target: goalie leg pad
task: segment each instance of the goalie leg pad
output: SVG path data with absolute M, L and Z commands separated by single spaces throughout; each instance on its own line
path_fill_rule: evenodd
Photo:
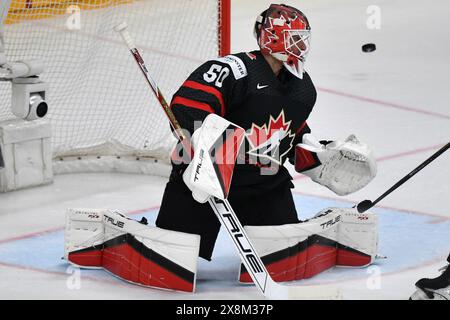
M 318 274 L 334 266 L 347 266 L 358 267 L 368 265 L 374 261 L 377 251 L 378 237 L 377 220 L 375 215 L 369 213 L 359 214 L 354 208 L 329 208 L 320 212 L 313 218 L 301 223 L 278 226 L 246 226 L 245 228 L 257 251 L 274 280 L 278 282 L 306 279 Z M 241 265 L 239 282 L 252 282 L 251 278 L 243 265 Z
M 79 210 L 71 209 L 67 211 L 65 241 L 65 259 L 70 263 L 87 268 L 101 268 L 126 281 L 145 286 L 190 292 L 195 291 L 195 284 L 200 236 L 148 226 L 137 221 L 127 218 L 120 213 L 107 210 Z
M 88 209 L 68 209 L 66 214 L 64 258 L 71 263 L 75 265 L 93 269 L 102 267 L 102 252 L 104 240 L 104 235 L 103 214 L 107 211 Z
M 335 265 L 337 252 L 336 241 L 338 230 L 338 224 L 340 220 L 340 215 L 336 213 L 331 213 L 327 215 L 320 216 L 305 222 L 293 224 L 287 224 L 279 226 L 246 226 L 245 228 L 257 251 L 272 277 L 276 282 L 297 280 L 309 278 Z M 244 267 L 241 265 L 240 282 L 250 282 L 252 281 Z
M 337 266 L 360 267 L 367 266 L 375 261 L 378 251 L 378 216 L 370 212 L 358 213 L 356 209 L 352 208 L 348 209 L 344 208 L 333 208 L 332 210 L 341 213 L 341 222 L 339 226 L 338 241 L 339 246 L 336 264 Z

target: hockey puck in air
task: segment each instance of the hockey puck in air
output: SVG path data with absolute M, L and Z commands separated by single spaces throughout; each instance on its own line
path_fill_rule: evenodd
M 372 52 L 376 50 L 376 45 L 373 43 L 367 43 L 362 46 L 362 51 L 365 52 Z

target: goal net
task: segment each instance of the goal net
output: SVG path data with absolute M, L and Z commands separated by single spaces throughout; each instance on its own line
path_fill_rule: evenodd
M 3 29 L 7 61 L 42 59 L 46 71 L 39 77 L 51 86 L 47 94 L 49 109 L 46 117 L 52 124 L 52 145 L 54 159 L 93 157 L 100 158 L 105 156 L 120 157 L 150 158 L 167 162 L 175 142 L 168 121 L 119 35 L 113 29 L 115 25 L 125 21 L 153 76 L 168 101 L 189 74 L 204 61 L 228 53 L 229 33 L 229 0 L 3 0 L 0 6 L 0 22 Z M 0 85 L 0 121 L 14 117 L 10 111 L 11 97 L 11 83 L 2 81 Z

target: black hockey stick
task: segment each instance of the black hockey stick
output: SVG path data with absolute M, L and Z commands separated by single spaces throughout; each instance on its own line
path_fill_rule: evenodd
M 447 150 L 450 146 L 450 142 L 449 142 L 431 156 L 417 167 L 404 177 L 395 184 L 388 190 L 379 197 L 373 202 L 369 200 L 364 200 L 357 205 L 357 209 L 359 213 L 363 213 L 374 206 L 385 197 L 395 190 L 426 166 L 438 157 Z
M 0 169 L 4 168 L 4 161 L 3 159 L 1 147 L 0 148 Z
M 227 199 L 223 200 L 210 196 L 208 202 L 222 225 L 226 230 L 232 241 L 253 281 L 263 295 L 269 298 L 276 299 L 341 299 L 341 292 L 334 286 L 321 285 L 311 286 L 287 286 L 276 283 L 271 277 L 269 273 L 254 247 Z M 170 123 L 183 146 L 185 151 L 189 151 L 188 155 L 192 155 L 192 148 L 189 139 L 184 135 L 180 125 L 175 117 L 156 83 L 150 75 L 146 66 L 127 29 L 127 23 L 122 23 L 115 27 L 115 30 L 120 33 L 148 83 L 164 110 L 169 119 Z

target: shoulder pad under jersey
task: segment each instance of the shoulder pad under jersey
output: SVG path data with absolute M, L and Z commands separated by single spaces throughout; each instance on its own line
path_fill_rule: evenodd
M 229 55 L 222 57 L 221 57 L 214 60 L 227 64 L 231 67 L 233 74 L 236 80 L 238 80 L 247 76 L 247 69 L 243 61 L 238 57 L 234 55 Z

